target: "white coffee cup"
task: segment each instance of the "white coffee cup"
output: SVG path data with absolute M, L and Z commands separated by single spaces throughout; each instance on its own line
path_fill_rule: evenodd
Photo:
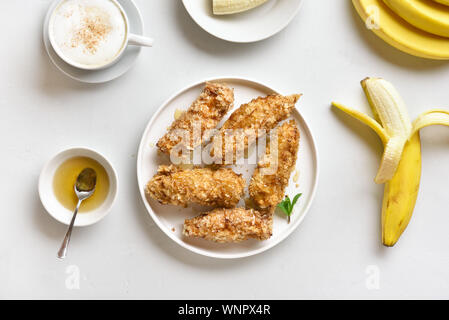
M 153 44 L 154 40 L 150 38 L 130 33 L 130 29 L 128 17 L 122 6 L 121 6 L 117 0 L 97 0 L 98 3 L 102 1 L 114 4 L 120 12 L 124 22 L 125 30 L 121 48 L 115 52 L 113 58 L 109 59 L 107 62 L 98 64 L 86 64 L 80 63 L 71 59 L 65 54 L 62 51 L 55 38 L 54 22 L 57 10 L 65 2 L 73 1 L 75 2 L 78 0 L 59 0 L 51 14 L 49 26 L 47 31 L 49 36 L 50 42 L 54 50 L 62 60 L 63 60 L 68 64 L 77 68 L 85 70 L 97 70 L 109 67 L 118 61 L 122 56 L 128 45 L 151 47 Z

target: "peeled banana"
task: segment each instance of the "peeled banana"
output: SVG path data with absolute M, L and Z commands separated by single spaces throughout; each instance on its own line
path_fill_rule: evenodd
M 233 14 L 246 11 L 254 8 L 259 6 L 268 1 L 269 0 L 213 0 L 213 13 L 216 15 L 224 15 Z
M 401 97 L 392 84 L 382 79 L 375 79 L 367 78 L 361 82 L 362 86 L 375 114 L 377 115 L 388 138 L 385 144 L 385 148 L 380 167 L 374 182 L 382 184 L 392 179 L 399 164 L 404 147 L 412 131 L 412 125 L 404 102 Z
M 442 6 L 439 4 L 431 0 L 383 0 L 388 6 L 393 11 L 409 23 L 418 28 L 436 35 L 445 37 L 449 37 L 449 7 Z
M 379 136 L 385 147 L 384 153 L 379 171 L 375 180 L 379 183 L 385 183 L 384 198 L 382 212 L 382 241 L 384 245 L 390 247 L 395 245 L 406 228 L 412 216 L 418 193 L 421 175 L 421 143 L 419 130 L 429 125 L 444 125 L 449 126 L 449 111 L 443 110 L 431 110 L 422 114 L 411 124 L 404 102 L 392 84 L 382 79 L 376 78 L 368 78 L 362 81 L 362 86 L 375 115 L 375 119 L 363 113 L 334 102 L 334 106 L 362 122 L 374 130 Z

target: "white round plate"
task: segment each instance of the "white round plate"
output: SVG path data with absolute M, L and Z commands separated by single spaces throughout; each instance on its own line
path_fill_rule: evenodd
M 303 195 L 295 208 L 291 223 L 287 223 L 286 217 L 276 211 L 274 219 L 273 235 L 271 239 L 262 242 L 251 240 L 236 244 L 220 244 L 200 239 L 187 239 L 182 234 L 184 219 L 200 215 L 202 208 L 185 208 L 160 204 L 152 199 L 147 199 L 144 190 L 146 184 L 157 171 L 158 165 L 163 164 L 169 164 L 168 157 L 159 155 L 155 145 L 161 136 L 165 133 L 167 128 L 174 121 L 174 114 L 177 109 L 186 110 L 198 96 L 204 87 L 205 81 L 194 84 L 180 91 L 161 106 L 152 118 L 145 130 L 140 144 L 137 161 L 137 176 L 140 193 L 147 210 L 157 225 L 173 240 L 185 248 L 199 254 L 211 257 L 226 259 L 240 258 L 257 254 L 269 249 L 282 241 L 297 228 L 305 216 L 311 204 L 315 194 L 318 178 L 318 159 L 316 147 L 312 134 L 304 119 L 299 112 L 295 109 L 291 117 L 298 123 L 301 133 L 300 149 L 296 166 L 299 173 L 299 181 L 294 181 L 293 174 L 285 194 L 293 196 L 301 192 Z M 232 78 L 222 78 L 207 80 L 226 83 L 235 90 L 235 108 L 259 96 L 265 96 L 276 91 L 262 84 L 251 80 Z M 249 180 L 256 165 L 242 167 L 234 166 L 232 168 Z M 244 206 L 243 199 L 239 205 Z
M 85 70 L 79 69 L 68 64 L 58 56 L 51 45 L 48 33 L 48 26 L 51 14 L 58 4 L 59 0 L 54 0 L 50 6 L 44 21 L 43 34 L 43 39 L 46 50 L 51 60 L 60 71 L 71 78 L 86 83 L 104 83 L 116 79 L 128 71 L 133 65 L 140 53 L 142 47 L 136 46 L 128 46 L 119 61 L 107 68 L 98 70 Z M 118 0 L 125 11 L 129 19 L 130 32 L 135 34 L 142 35 L 144 31 L 144 26 L 142 17 L 140 11 L 132 0 Z
M 206 31 L 218 38 L 232 42 L 245 43 L 260 41 L 270 37 L 276 34 L 285 28 L 293 19 L 300 10 L 303 0 L 270 0 L 261 6 L 245 12 L 229 15 L 220 16 L 213 14 L 212 4 L 212 0 L 183 0 L 184 5 L 189 14 L 198 25 Z

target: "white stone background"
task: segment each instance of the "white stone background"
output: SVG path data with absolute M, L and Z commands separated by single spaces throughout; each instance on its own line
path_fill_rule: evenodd
M 376 135 L 362 125 L 331 109 L 330 102 L 334 99 L 364 110 L 368 109 L 358 81 L 367 76 L 381 76 L 393 82 L 405 98 L 413 117 L 432 107 L 449 107 L 449 63 L 425 60 L 406 55 L 387 45 L 366 29 L 348 0 L 306 1 L 298 16 L 283 32 L 265 41 L 252 44 L 232 44 L 212 37 L 194 23 L 179 0 L 136 0 L 145 19 L 146 33 L 157 40 L 154 48 L 143 51 L 134 68 L 118 80 L 103 85 L 86 85 L 74 81 L 61 74 L 49 61 L 42 42 L 42 23 L 49 1 L 45 0 L 0 1 L 0 24 L 4 37 L 0 52 L 1 70 L 0 85 L 1 205 L 0 240 L 0 298 L 86 298 L 190 299 L 395 298 L 449 298 L 449 220 L 447 196 L 449 169 L 449 132 L 446 128 L 434 127 L 423 130 L 423 179 L 415 214 L 407 231 L 394 249 L 383 248 L 380 243 L 380 216 L 382 188 L 373 183 L 382 149 Z M 221 261 L 198 256 L 181 248 L 160 231 L 147 214 L 139 197 L 136 180 L 136 153 L 143 129 L 159 105 L 180 88 L 204 78 L 229 75 L 247 77 L 271 84 L 282 92 L 304 92 L 300 108 L 314 131 L 321 156 L 321 174 L 318 192 L 311 210 L 302 225 L 286 240 L 275 248 L 257 256 L 235 261 Z M 113 212 L 99 224 L 74 232 L 68 259 L 62 262 L 54 257 L 67 228 L 46 214 L 38 199 L 37 182 L 41 167 L 53 154 L 64 148 L 78 145 L 90 146 L 107 155 L 118 170 L 121 189 Z M 79 289 L 68 289 L 66 283 L 74 273 L 70 266 L 77 266 L 80 273 Z M 371 286 L 372 270 L 379 271 L 379 288 Z

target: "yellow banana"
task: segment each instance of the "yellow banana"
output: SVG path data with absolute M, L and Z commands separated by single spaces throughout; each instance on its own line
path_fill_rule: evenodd
M 419 116 L 413 123 L 406 123 L 408 115 L 401 98 L 392 85 L 383 79 L 369 78 L 362 81 L 362 86 L 375 115 L 376 120 L 363 113 L 334 102 L 334 106 L 362 122 L 374 130 L 379 136 L 383 143 L 385 148 L 382 162 L 386 162 L 385 158 L 389 158 L 386 163 L 389 173 L 393 172 L 390 178 L 385 179 L 385 186 L 382 213 L 382 241 L 385 246 L 394 246 L 408 225 L 415 207 L 421 178 L 421 143 L 419 130 L 429 125 L 444 125 L 449 126 L 449 111 L 443 110 L 430 110 Z M 397 139 L 400 143 L 390 142 Z M 402 145 L 402 140 L 405 135 L 405 141 Z
M 413 55 L 430 59 L 444 60 L 449 58 L 449 39 L 447 38 L 431 34 L 416 28 L 399 17 L 381 0 L 352 0 L 354 6 L 361 18 L 372 31 L 386 42 L 400 50 Z
M 432 0 L 435 1 L 439 3 L 444 5 L 449 6 L 449 0 Z
M 449 7 L 443 6 L 431 0 L 382 0 L 387 4 L 390 9 L 409 23 L 418 28 L 433 34 L 445 37 L 449 37 Z
M 269 0 L 213 0 L 213 13 L 216 15 L 222 15 L 233 14 L 249 10 L 261 5 Z

